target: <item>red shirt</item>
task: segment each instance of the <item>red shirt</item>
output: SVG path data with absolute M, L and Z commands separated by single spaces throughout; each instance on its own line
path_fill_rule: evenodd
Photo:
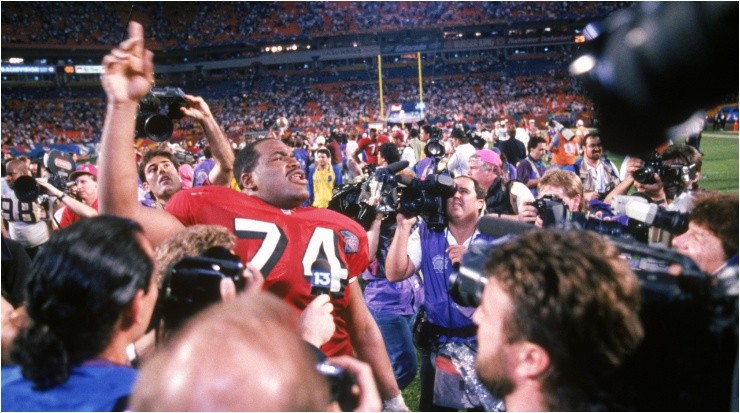
M 77 214 L 75 212 L 71 211 L 69 207 L 65 206 L 65 208 L 62 214 L 59 224 L 59 228 L 65 228 L 76 222 L 80 220 L 81 217 Z M 96 199 L 92 205 L 89 205 L 98 212 L 98 200 Z
M 301 311 L 316 297 L 311 294 L 311 265 L 319 258 L 325 258 L 331 266 L 331 291 L 336 329 L 333 338 L 321 348 L 328 355 L 353 354 L 347 330 L 349 295 L 348 282 L 363 272 L 369 263 L 367 234 L 360 225 L 348 218 L 331 210 L 308 207 L 284 210 L 268 204 L 255 196 L 247 195 L 222 186 L 204 186 L 178 192 L 167 202 L 166 209 L 187 226 L 198 224 L 213 224 L 225 226 L 238 237 L 235 252 L 246 262 L 251 262 L 260 268 L 265 279 L 264 287 Z
M 378 159 L 377 157 L 380 145 L 390 142 L 387 136 L 381 135 L 377 137 L 377 141 L 373 141 L 370 137 L 362 138 L 358 143 L 358 148 L 363 150 L 365 154 L 365 159 L 368 164 L 373 164 L 377 165 Z

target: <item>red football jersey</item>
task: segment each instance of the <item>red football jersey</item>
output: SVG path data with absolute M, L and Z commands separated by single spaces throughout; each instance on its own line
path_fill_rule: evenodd
M 390 142 L 387 136 L 383 135 L 379 135 L 376 141 L 374 143 L 370 137 L 362 138 L 358 143 L 358 147 L 364 151 L 366 163 L 371 164 L 377 165 L 378 161 L 378 153 L 380 145 Z
M 284 210 L 271 205 L 254 196 L 250 196 L 222 186 L 204 186 L 180 191 L 167 202 L 166 209 L 187 226 L 199 224 L 221 225 L 233 232 L 238 238 L 235 252 L 246 262 L 250 262 L 260 268 L 265 279 L 264 287 L 302 311 L 315 297 L 311 292 L 311 267 L 317 259 L 324 258 L 330 265 L 330 292 L 332 299 L 336 329 L 334 337 L 321 348 L 328 355 L 352 354 L 347 327 L 349 297 L 348 282 L 363 272 L 369 263 L 367 234 L 361 226 L 352 220 L 334 211 L 310 207 Z

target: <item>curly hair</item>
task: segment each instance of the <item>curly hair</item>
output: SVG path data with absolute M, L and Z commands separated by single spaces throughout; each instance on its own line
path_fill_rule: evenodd
M 603 389 L 606 376 L 615 370 L 639 345 L 643 337 L 643 329 L 639 318 L 640 300 L 639 282 L 626 261 L 621 258 L 617 248 L 597 234 L 589 232 L 569 231 L 563 232 L 540 231 L 526 234 L 499 247 L 487 261 L 483 274 L 496 280 L 498 284 L 509 296 L 513 305 L 504 329 L 507 341 L 511 343 L 524 340 L 537 344 L 546 350 L 551 360 L 550 367 L 541 379 L 548 406 L 551 410 L 582 410 L 585 403 L 593 400 Z
M 573 172 L 555 168 L 547 171 L 541 176 L 538 182 L 538 191 L 542 191 L 545 186 L 550 186 L 558 188 L 563 188 L 568 196 L 572 198 L 580 197 L 579 211 L 585 211 L 586 207 L 586 203 L 583 194 L 583 185 L 581 179 Z
M 699 196 L 692 211 L 689 216 L 689 220 L 694 223 L 706 228 L 717 236 L 720 240 L 726 257 L 728 258 L 734 256 L 738 251 L 738 217 L 739 211 L 738 200 L 739 202 L 738 194 L 728 194 L 710 193 L 702 196 Z

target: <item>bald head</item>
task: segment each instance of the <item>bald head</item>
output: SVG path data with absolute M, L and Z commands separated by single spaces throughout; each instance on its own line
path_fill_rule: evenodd
M 296 333 L 298 318 L 296 313 L 279 299 L 266 293 L 258 293 L 215 305 L 194 318 L 170 344 L 144 365 L 133 393 L 130 408 L 135 411 L 321 411 L 326 409 L 330 402 L 329 384 L 315 371 L 316 360 Z

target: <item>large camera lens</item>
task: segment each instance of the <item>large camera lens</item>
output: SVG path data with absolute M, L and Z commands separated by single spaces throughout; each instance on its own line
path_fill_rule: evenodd
M 652 184 L 656 183 L 654 175 L 656 172 L 654 168 L 650 166 L 646 166 L 637 170 L 633 174 L 633 178 L 638 182 L 642 184 Z
M 167 116 L 156 114 L 148 117 L 143 124 L 143 131 L 144 135 L 155 141 L 160 142 L 166 141 L 172 136 L 173 130 L 173 123 Z
M 432 158 L 436 158 L 440 157 L 444 155 L 444 146 L 437 140 L 429 140 L 425 146 L 424 151 L 426 156 Z

